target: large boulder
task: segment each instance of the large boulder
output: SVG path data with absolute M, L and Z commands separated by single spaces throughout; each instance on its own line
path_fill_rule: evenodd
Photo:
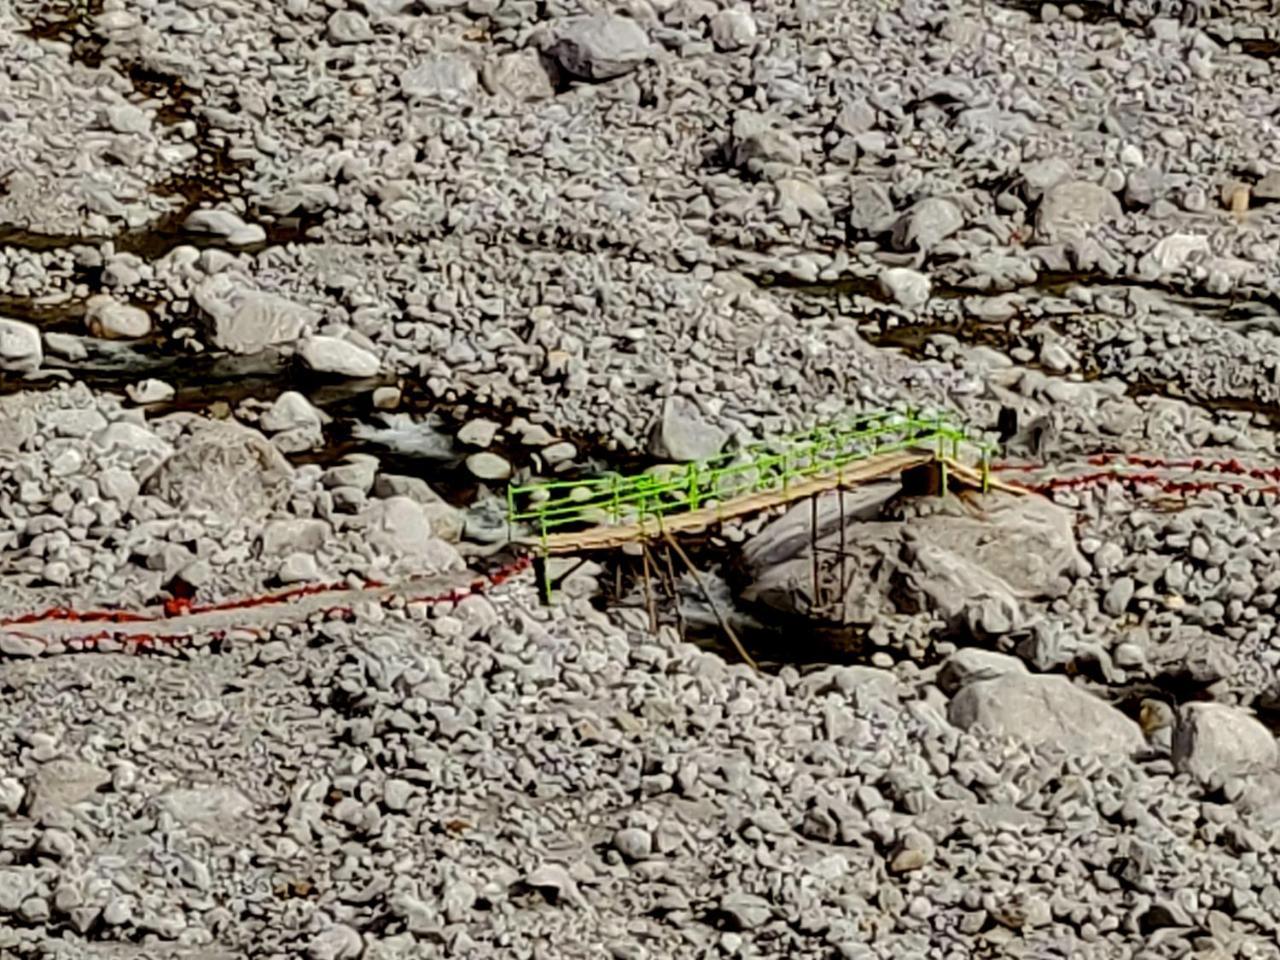
M 702 420 L 695 405 L 682 397 L 671 397 L 664 403 L 663 410 L 652 439 L 651 450 L 654 455 L 662 459 L 685 462 L 708 459 L 719 453 L 728 439 L 727 434 L 721 429 Z
M 319 323 L 320 317 L 316 311 L 280 296 L 256 289 L 225 274 L 217 274 L 200 283 L 193 294 L 197 304 L 209 319 L 212 327 L 211 340 L 218 348 L 239 354 L 254 354 L 273 346 L 291 344 Z
M 819 572 L 824 596 L 843 596 L 834 613 L 843 624 L 868 626 L 885 615 L 926 611 L 938 614 L 953 626 L 984 636 L 1004 635 L 1026 624 L 1029 602 L 1060 597 L 1069 586 L 1068 576 L 1084 566 L 1075 541 L 1071 512 L 1043 498 L 993 492 L 982 497 L 980 510 L 964 497 L 902 499 L 895 496 L 896 485 L 884 484 L 845 493 L 845 531 L 841 538 L 837 497 L 833 494 L 819 500 L 818 548 L 829 551 L 845 548 L 843 564 L 824 552 Z M 791 614 L 809 611 L 813 564 L 809 550 L 811 507 L 802 503 L 747 543 L 741 556 L 752 579 L 743 597 Z
M 27 373 L 37 370 L 43 361 L 43 352 L 39 329 L 33 325 L 22 321 L 0 318 L 0 370 Z
M 1280 750 L 1272 733 L 1251 714 L 1239 708 L 1224 704 L 1208 702 L 1194 702 L 1183 705 L 1179 710 L 1172 745 L 1173 760 L 1177 769 L 1188 773 L 1207 787 L 1217 788 L 1229 777 L 1275 769 L 1280 758 Z
M 1009 673 L 967 684 L 952 699 L 948 711 L 949 722 L 962 729 L 981 729 L 993 734 L 1015 738 L 1031 745 L 1053 745 L 1073 754 L 1128 755 L 1142 748 L 1145 741 L 1139 725 L 1105 702 L 1074 685 L 1063 676 Z
M 1098 184 L 1076 180 L 1067 180 L 1052 187 L 1045 193 L 1037 211 L 1035 225 L 1037 237 L 1046 242 L 1063 241 L 1088 237 L 1096 227 L 1119 220 L 1123 212 L 1120 202 L 1112 192 Z
M 185 510 L 208 511 L 237 521 L 261 518 L 282 504 L 292 490 L 293 468 L 276 447 L 258 432 L 236 423 L 210 422 L 199 427 L 179 444 L 174 454 L 163 463 L 148 480 L 145 490 Z
M 584 80 L 603 81 L 622 76 L 636 69 L 650 57 L 652 50 L 648 35 L 637 22 L 627 17 L 603 13 L 570 19 L 558 29 L 548 53 L 565 74 Z

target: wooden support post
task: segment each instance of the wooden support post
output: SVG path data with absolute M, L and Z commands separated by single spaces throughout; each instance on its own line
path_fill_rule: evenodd
M 663 554 L 664 565 L 659 569 L 664 575 L 665 584 L 673 605 L 676 618 L 678 635 L 681 641 L 685 640 L 686 633 L 680 601 L 676 576 L 670 548 L 668 543 Z
M 821 608 L 819 559 L 817 547 L 818 535 L 818 495 L 814 494 L 810 499 L 811 505 L 811 522 L 810 537 L 811 559 L 811 605 L 814 610 Z
M 645 603 L 649 614 L 650 632 L 656 634 L 658 629 L 657 612 L 654 599 L 651 581 L 650 558 L 647 541 L 641 540 Z
M 846 579 L 846 521 L 843 496 L 844 488 L 842 484 L 837 488 L 839 504 L 839 573 L 838 582 L 840 590 L 834 601 L 839 605 L 839 622 L 842 624 L 845 611 L 845 599 L 844 586 Z
M 546 606 L 552 605 L 552 591 L 547 569 L 548 557 L 544 554 L 536 554 L 533 560 L 533 565 L 535 576 L 535 580 L 542 603 Z
M 720 627 L 726 634 L 745 663 L 758 672 L 760 667 L 749 654 L 721 612 L 700 574 L 687 555 L 669 533 L 663 533 L 669 545 L 683 561 L 689 570 L 712 610 Z

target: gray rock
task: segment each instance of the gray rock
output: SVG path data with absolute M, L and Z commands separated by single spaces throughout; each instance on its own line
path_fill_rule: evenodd
M 1192 702 L 1180 707 L 1174 732 L 1172 749 L 1175 766 L 1211 788 L 1218 787 L 1229 777 L 1274 769 L 1280 757 L 1275 738 L 1267 728 L 1247 711 L 1224 704 L 1207 702 Z
M 381 552 L 393 556 L 410 556 L 419 557 L 427 554 L 433 533 L 430 524 L 421 506 L 414 500 L 407 497 L 395 496 L 376 502 L 369 507 L 369 516 L 366 536 L 370 543 Z
M 906 307 L 919 307 L 928 302 L 931 292 L 931 282 L 928 275 L 905 267 L 887 268 L 880 274 L 879 283 L 882 293 L 900 305 Z
M 1047 190 L 1036 213 L 1036 234 L 1043 241 L 1050 242 L 1084 238 L 1091 234 L 1095 227 L 1119 220 L 1123 212 L 1119 201 L 1112 192 L 1097 184 L 1075 180 L 1069 180 L 1058 184 Z
M 512 474 L 512 465 L 500 455 L 488 452 L 481 452 L 467 456 L 466 465 L 471 474 L 481 480 L 496 481 L 508 479 Z
M 1130 755 L 1144 745 L 1144 737 L 1139 726 L 1107 703 L 1076 687 L 1066 677 L 1010 673 L 992 679 L 972 682 L 959 691 L 949 705 L 948 718 L 952 724 L 966 730 L 977 728 L 997 735 L 1011 737 L 1033 745 L 1052 745 L 1072 754 Z
M 916 203 L 899 218 L 893 227 L 892 241 L 894 248 L 901 251 L 919 250 L 927 253 L 940 242 L 957 232 L 964 224 L 964 218 L 959 208 L 952 201 L 939 197 L 930 197 Z
M 190 233 L 209 234 L 222 238 L 231 246 L 251 246 L 266 242 L 266 230 L 258 224 L 248 224 L 236 214 L 230 211 L 213 209 L 204 209 L 191 212 L 182 225 Z
M 772 918 L 773 910 L 769 902 L 758 896 L 735 890 L 721 898 L 719 905 L 720 910 L 738 930 L 752 930 L 765 924 Z
M 548 53 L 565 73 L 584 80 L 603 81 L 617 78 L 633 71 L 648 59 L 652 53 L 649 38 L 644 29 L 632 19 L 614 14 L 601 13 L 569 20 L 559 27 Z
M 364 944 L 360 934 L 353 928 L 345 924 L 336 924 L 313 936 L 307 947 L 307 956 L 312 960 L 351 960 L 360 956 L 364 951 Z
M 623 856 L 632 861 L 638 861 L 646 859 L 652 854 L 653 837 L 649 831 L 634 827 L 621 829 L 614 834 L 613 845 Z
M 753 172 L 760 172 L 765 165 L 777 164 L 789 167 L 800 164 L 802 156 L 800 145 L 790 134 L 776 128 L 768 117 L 750 111 L 741 111 L 735 117 L 731 132 L 732 157 L 736 165 L 744 167 Z
M 156 471 L 144 487 L 145 491 L 159 496 L 183 510 L 200 510 L 241 521 L 263 517 L 284 502 L 292 489 L 293 467 L 260 433 L 236 423 L 215 421 L 204 424 L 183 440 L 174 453 Z
M 710 17 L 709 24 L 712 40 L 718 50 L 725 51 L 735 51 L 751 46 L 757 38 L 758 28 L 749 8 L 745 4 L 718 11 Z
M 273 433 L 297 429 L 309 429 L 318 430 L 331 421 L 331 417 L 311 404 L 306 397 L 295 391 L 286 391 L 280 395 L 262 415 L 258 422 L 261 429 Z
M 459 441 L 468 445 L 483 448 L 490 446 L 501 428 L 501 425 L 494 421 L 482 418 L 477 418 L 466 423 L 458 432 L 457 436 Z
M 307 553 L 292 553 L 285 557 L 278 569 L 277 576 L 281 583 L 290 584 L 316 581 L 320 577 L 318 566 L 314 555 Z
M 402 779 L 392 778 L 386 781 L 383 790 L 383 803 L 388 811 L 399 813 L 407 810 L 409 803 L 413 796 L 414 790 L 412 783 Z
M 367 378 L 376 376 L 382 364 L 377 356 L 351 342 L 334 336 L 312 335 L 302 340 L 298 347 L 298 354 L 308 369 L 316 372 L 356 378 Z
M 937 685 L 942 692 L 950 696 L 971 683 L 993 679 L 1010 674 L 1026 675 L 1028 669 L 1019 658 L 996 652 L 969 647 L 958 650 L 944 661 L 937 677 Z
M 849 225 L 855 232 L 871 236 L 877 236 L 892 228 L 896 217 L 896 213 L 888 190 L 881 182 L 864 177 L 856 178 L 851 188 L 850 203 L 848 218 Z
M 460 55 L 442 54 L 428 59 L 405 71 L 400 78 L 401 91 L 407 97 L 427 100 L 454 101 L 466 98 L 473 93 L 478 83 L 477 69 L 470 60 Z
M 708 459 L 720 453 L 729 437 L 723 430 L 702 420 L 695 405 L 683 397 L 670 397 L 664 402 L 661 417 L 654 429 L 651 444 L 651 452 L 658 458 L 679 462 L 688 462 Z
M 501 56 L 492 65 L 486 65 L 484 73 L 486 87 L 494 96 L 503 96 L 516 100 L 532 101 L 548 99 L 554 95 L 555 91 L 551 78 L 535 50 L 523 50 Z
M 331 42 L 338 44 L 349 44 L 362 43 L 373 39 L 374 34 L 367 19 L 358 12 L 347 10 L 340 10 L 330 16 L 327 26 L 327 34 Z
M 217 347 L 238 354 L 254 354 L 272 346 L 294 343 L 302 334 L 317 325 L 320 319 L 317 312 L 281 296 L 256 289 L 226 274 L 217 274 L 199 283 L 195 291 L 195 300 L 212 322 L 211 340 Z
M 87 329 L 96 337 L 107 339 L 135 339 L 146 337 L 151 331 L 151 320 L 146 311 L 140 308 L 120 303 L 109 295 L 99 294 L 90 297 L 86 302 L 86 313 L 85 318 Z
M 40 334 L 38 328 L 31 324 L 22 321 L 0 318 L 0 369 L 12 372 L 33 372 L 41 366 L 43 359 L 43 354 Z

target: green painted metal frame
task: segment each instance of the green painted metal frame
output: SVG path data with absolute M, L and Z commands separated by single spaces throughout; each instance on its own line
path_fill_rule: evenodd
M 532 524 L 543 542 L 551 530 L 581 524 L 597 525 L 658 519 L 676 512 L 693 511 L 710 503 L 766 491 L 786 490 L 792 482 L 836 473 L 849 464 L 886 452 L 935 444 L 939 456 L 957 458 L 962 444 L 978 448 L 984 491 L 988 486 L 992 445 L 970 437 L 947 413 L 925 415 L 910 411 L 865 413 L 844 422 L 829 424 L 682 466 L 663 466 L 631 477 L 612 474 L 582 480 L 537 482 L 507 487 L 508 525 Z

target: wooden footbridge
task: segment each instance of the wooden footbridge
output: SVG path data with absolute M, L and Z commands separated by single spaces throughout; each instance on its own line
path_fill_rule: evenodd
M 549 601 L 551 585 L 545 571 L 547 557 L 608 551 L 662 539 L 683 556 L 672 535 L 705 530 L 719 523 L 887 477 L 903 475 L 925 476 L 925 488 L 944 494 L 954 485 L 985 491 L 994 487 L 1021 492 L 1021 488 L 995 479 L 990 472 L 991 445 L 974 439 L 946 415 L 924 415 L 910 411 L 872 413 L 694 463 L 659 466 L 635 476 L 609 475 L 587 479 L 512 485 L 508 491 L 508 517 L 511 541 L 534 552 L 544 592 Z

